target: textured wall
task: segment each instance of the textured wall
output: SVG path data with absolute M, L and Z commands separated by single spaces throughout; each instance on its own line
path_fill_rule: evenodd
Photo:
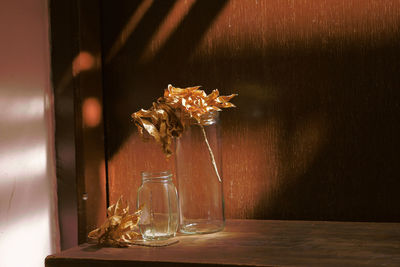
M 52 96 L 50 82 L 50 69 L 48 27 L 48 17 L 47 0 L 0 1 L 0 8 L 0 127 L 0 266 L 14 267 L 25 266 L 39 267 L 43 266 L 45 257 L 59 249 L 56 201 L 55 193 L 56 189 L 55 181 L 54 140 L 52 109 Z
M 235 218 L 400 221 L 400 195 L 396 192 L 400 185 L 397 151 L 399 147 L 399 85 L 400 55 L 399 48 L 400 1 L 349 0 L 315 1 L 249 1 L 232 0 L 224 1 L 122 1 L 117 5 L 108 1 L 102 3 L 105 111 L 110 198 L 113 203 L 120 194 L 131 196 L 131 203 L 135 202 L 134 195 L 140 182 L 139 172 L 145 169 L 173 168 L 171 162 L 165 162 L 157 150 L 141 142 L 129 118 L 130 113 L 149 106 L 169 83 L 179 86 L 202 85 L 209 90 L 217 88 L 225 95 L 236 91 L 240 95 L 233 101 L 239 108 L 222 112 L 223 142 L 223 171 L 227 218 Z

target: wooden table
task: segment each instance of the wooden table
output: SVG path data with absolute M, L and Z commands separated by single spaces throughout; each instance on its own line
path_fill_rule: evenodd
M 400 223 L 365 223 L 297 221 L 232 220 L 228 220 L 224 231 L 214 234 L 190 236 L 178 236 L 179 243 L 165 247 L 151 247 L 135 246 L 128 248 L 100 248 L 95 245 L 86 244 L 46 257 L 46 267 L 123 266 L 265 266 L 400 266 Z

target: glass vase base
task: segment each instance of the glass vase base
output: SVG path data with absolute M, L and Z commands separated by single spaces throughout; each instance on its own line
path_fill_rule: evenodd
M 224 226 L 224 222 L 220 221 L 204 221 L 198 220 L 200 221 L 193 221 L 182 224 L 180 226 L 179 232 L 183 234 L 190 234 L 188 235 L 195 234 L 206 234 L 218 232 L 223 230 Z
M 142 234 L 142 238 L 145 240 L 149 241 L 166 240 L 175 236 L 175 233 L 171 234 L 167 234 L 163 232 L 156 232 L 148 230 Z

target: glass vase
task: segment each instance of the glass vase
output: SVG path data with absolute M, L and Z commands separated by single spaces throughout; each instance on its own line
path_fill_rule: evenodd
M 142 172 L 142 183 L 138 190 L 137 199 L 138 208 L 142 207 L 142 213 L 139 222 L 139 229 L 144 240 L 163 240 L 175 236 L 178 226 L 178 198 L 176 189 L 172 181 L 172 175 L 168 170 L 163 172 Z
M 187 127 L 182 136 L 176 140 L 176 169 L 180 211 L 179 232 L 186 234 L 201 234 L 217 232 L 223 229 L 225 221 L 224 214 L 224 204 L 222 180 L 222 163 L 220 137 L 218 123 L 218 112 L 213 112 L 201 118 L 201 124 L 193 120 L 186 123 Z

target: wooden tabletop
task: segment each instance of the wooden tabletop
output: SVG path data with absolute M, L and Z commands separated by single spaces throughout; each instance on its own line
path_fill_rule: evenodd
M 164 247 L 151 247 L 135 246 L 128 248 L 100 248 L 95 245 L 86 244 L 46 257 L 46 267 L 123 266 L 276 266 L 400 266 L 400 223 L 364 223 L 340 222 L 249 220 L 228 220 L 224 231 L 206 235 L 178 236 L 179 243 Z

